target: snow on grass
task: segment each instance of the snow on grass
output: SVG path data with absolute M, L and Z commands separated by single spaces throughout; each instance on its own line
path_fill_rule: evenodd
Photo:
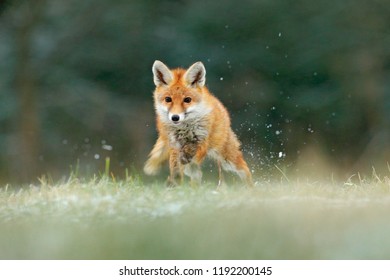
M 343 182 L 311 182 L 295 180 L 259 184 L 252 190 L 239 186 L 233 186 L 217 189 L 209 184 L 195 189 L 187 186 L 168 188 L 158 184 L 146 185 L 139 181 L 115 181 L 106 177 L 88 181 L 73 179 L 63 183 L 53 184 L 42 181 L 40 185 L 31 186 L 18 190 L 0 188 L 0 258 L 50 258 L 102 259 L 119 258 L 152 259 L 231 258 L 235 259 L 258 258 L 278 259 L 335 258 L 389 258 L 390 250 L 388 214 L 390 210 L 390 181 L 388 177 L 380 178 L 376 176 L 368 180 L 362 179 Z

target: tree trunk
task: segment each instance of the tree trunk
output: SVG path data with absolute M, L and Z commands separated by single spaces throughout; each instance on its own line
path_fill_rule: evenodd
M 20 181 L 26 182 L 39 176 L 40 132 L 40 126 L 38 106 L 38 89 L 32 57 L 32 45 L 33 33 L 40 19 L 44 1 L 28 1 L 21 9 L 23 12 L 23 16 L 17 18 L 21 21 L 17 23 L 17 27 L 15 35 L 16 66 L 15 73 L 15 89 L 18 102 L 17 123 L 17 143 L 13 146 L 17 148 L 14 154 L 16 155 L 12 174 Z

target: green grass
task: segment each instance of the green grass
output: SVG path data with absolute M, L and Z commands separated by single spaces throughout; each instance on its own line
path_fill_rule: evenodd
M 38 185 L 16 190 L 6 187 L 0 188 L 0 259 L 7 259 L 386 259 L 390 258 L 390 178 L 384 177 L 380 178 L 376 175 L 368 180 L 353 178 L 347 182 L 309 182 L 282 178 L 280 182 L 259 183 L 253 191 L 240 187 L 226 187 L 218 191 L 211 184 L 194 189 L 187 186 L 170 188 L 157 184 L 145 184 L 131 177 L 123 181 L 116 181 L 106 176 L 88 181 L 73 179 L 63 183 L 49 183 L 44 180 Z

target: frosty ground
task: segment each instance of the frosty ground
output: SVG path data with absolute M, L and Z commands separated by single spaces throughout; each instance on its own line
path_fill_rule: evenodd
M 310 182 L 306 180 L 281 180 L 274 182 L 259 183 L 251 190 L 241 186 L 232 186 L 216 189 L 214 185 L 208 184 L 195 188 L 187 186 L 168 188 L 159 183 L 146 184 L 134 179 L 116 181 L 107 177 L 84 180 L 73 178 L 61 183 L 49 183 L 44 180 L 39 184 L 17 190 L 7 186 L 0 188 L 0 259 L 7 259 L 388 259 L 390 255 L 390 224 L 387 219 L 390 212 L 390 178 L 374 176 L 368 180 L 355 177 L 345 182 Z

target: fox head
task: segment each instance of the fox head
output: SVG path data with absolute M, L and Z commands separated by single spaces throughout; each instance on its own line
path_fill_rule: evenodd
M 205 83 L 206 70 L 202 62 L 196 62 L 186 70 L 180 68 L 171 70 L 164 64 L 160 61 L 156 60 L 154 63 L 152 68 L 154 80 L 156 87 L 154 94 L 156 111 L 161 121 L 168 124 L 177 125 L 187 121 L 201 118 L 210 112 L 211 110 L 205 101 L 205 97 L 208 93 Z

